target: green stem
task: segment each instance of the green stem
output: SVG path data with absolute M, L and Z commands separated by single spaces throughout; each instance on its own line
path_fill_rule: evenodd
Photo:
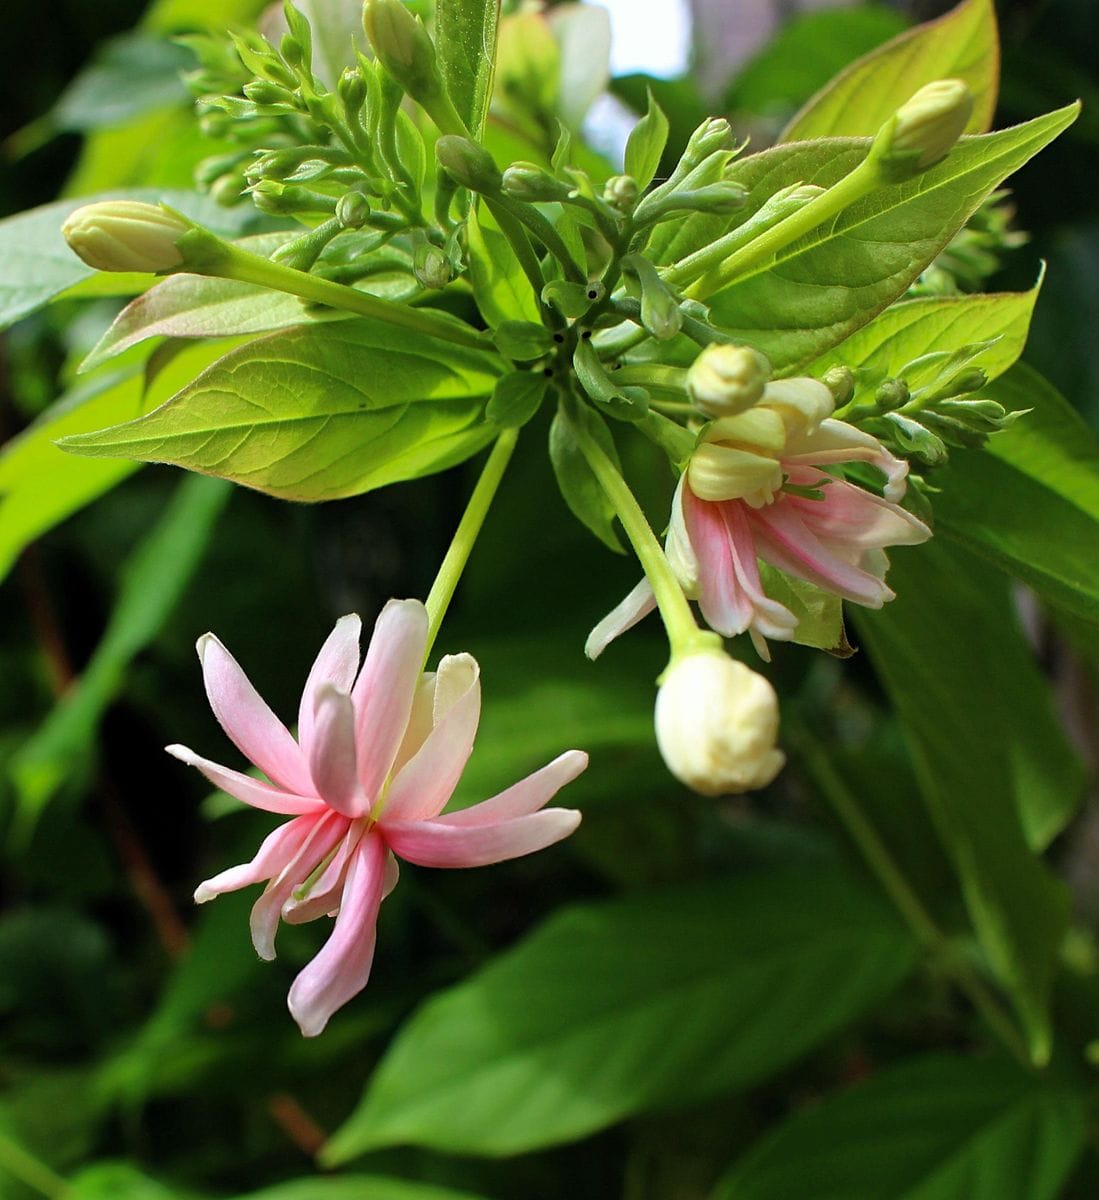
M 573 282 L 586 283 L 586 276 L 576 263 L 560 235 L 543 215 L 530 205 L 513 200 L 503 194 L 492 197 L 492 205 L 504 210 L 517 221 L 523 224 L 545 247 L 560 263 L 567 279 Z
M 421 309 L 416 309 L 369 295 L 350 287 L 277 263 L 223 242 L 224 253 L 211 260 L 209 267 L 199 273 L 251 283 L 288 293 L 312 302 L 375 319 L 397 327 L 470 348 L 481 349 L 490 348 L 486 337 L 471 328 L 466 331 L 456 323 Z M 185 267 L 194 270 L 199 269 L 198 264 L 185 263 Z
M 699 628 L 689 604 L 659 542 L 632 491 L 614 464 L 586 429 L 571 407 L 578 402 L 574 399 L 562 401 L 562 412 L 584 457 L 614 509 L 650 583 L 670 642 L 672 659 L 704 649 L 720 648 L 720 638 Z
M 686 296 L 697 298 L 708 295 L 733 282 L 764 262 L 793 241 L 816 228 L 880 185 L 882 181 L 879 165 L 872 155 L 866 158 L 849 174 L 826 191 L 750 241 L 686 289 Z
M 449 605 L 515 447 L 519 432 L 518 428 L 509 428 L 500 433 L 487 459 L 426 600 L 429 622 L 428 637 L 424 660 L 429 656 Z
M 968 960 L 954 951 L 948 938 L 926 908 L 814 736 L 802 727 L 795 731 L 787 727 L 787 741 L 794 743 L 818 780 L 830 805 L 880 884 L 921 944 L 943 967 L 946 973 L 1014 1056 L 1028 1069 L 1034 1065 L 1022 1037 L 995 995 Z
M 611 371 L 610 376 L 616 385 L 634 385 L 678 393 L 686 393 L 686 369 L 673 367 L 657 363 L 628 364 Z
M 0 1167 L 13 1176 L 51 1200 L 61 1200 L 69 1194 L 70 1189 L 66 1181 L 49 1167 L 30 1154 L 4 1133 L 0 1132 Z

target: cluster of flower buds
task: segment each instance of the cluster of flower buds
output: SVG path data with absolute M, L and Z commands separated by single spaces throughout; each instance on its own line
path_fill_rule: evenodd
M 1005 254 L 1027 242 L 1027 234 L 1010 227 L 1014 217 L 1014 206 L 1007 202 L 1008 191 L 1000 190 L 991 194 L 932 264 L 924 270 L 909 290 L 911 296 L 950 295 L 981 290 L 990 276 L 1001 268 Z

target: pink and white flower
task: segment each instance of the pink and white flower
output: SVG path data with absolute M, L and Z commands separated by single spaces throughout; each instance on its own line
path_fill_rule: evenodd
M 798 620 L 786 606 L 765 593 L 758 561 L 864 607 L 879 608 L 895 595 L 885 582 L 887 546 L 921 543 L 931 536 L 927 525 L 898 505 L 906 490 L 907 464 L 887 451 L 875 437 L 828 415 L 834 406 L 830 391 L 816 380 L 805 378 L 769 382 L 759 403 L 745 412 L 713 421 L 676 489 L 666 542 L 667 556 L 687 596 L 697 600 L 707 624 L 727 638 L 748 630 L 761 654 L 768 658 L 764 639 L 791 640 Z M 655 607 L 652 589 L 645 579 L 591 632 L 586 649 L 591 658 Z M 882 497 L 824 469 L 852 463 L 868 463 L 884 477 Z
M 374 953 L 376 920 L 381 902 L 398 880 L 397 858 L 429 867 L 471 867 L 500 862 L 542 849 L 570 835 L 581 821 L 578 811 L 544 807 L 559 789 L 585 770 L 588 755 L 572 749 L 495 797 L 465 809 L 443 815 L 471 752 L 480 716 L 479 667 L 468 653 L 444 657 L 435 672 L 422 672 L 429 624 L 424 606 L 417 600 L 393 600 L 381 612 L 360 670 L 360 618 L 354 614 L 340 618 L 312 666 L 300 702 L 297 740 L 259 696 L 236 661 L 212 633 L 198 641 L 207 695 L 218 721 L 239 750 L 268 777 L 266 782 L 208 760 L 177 744 L 167 752 L 200 770 L 213 785 L 255 808 L 292 817 L 266 837 L 251 862 L 228 869 L 201 884 L 194 895 L 197 902 L 262 881 L 267 885 L 251 911 L 251 932 L 256 951 L 264 960 L 273 960 L 279 919 L 295 924 L 333 915 L 336 923 L 325 945 L 295 979 L 288 996 L 289 1009 L 306 1037 L 320 1034 L 332 1014 L 367 985 Z

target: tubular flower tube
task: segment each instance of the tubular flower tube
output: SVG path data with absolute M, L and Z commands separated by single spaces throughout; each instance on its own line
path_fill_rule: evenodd
M 297 740 L 260 697 L 230 654 L 211 633 L 198 642 L 207 694 L 218 721 L 239 750 L 267 776 L 267 782 L 212 762 L 177 744 L 167 752 L 200 770 L 213 785 L 253 807 L 291 817 L 267 837 L 251 862 L 228 869 L 200 884 L 194 896 L 198 903 L 258 882 L 267 883 L 251 914 L 252 940 L 261 959 L 273 960 L 279 919 L 295 924 L 330 915 L 336 920 L 326 944 L 292 983 L 288 1007 L 306 1037 L 321 1033 L 332 1014 L 367 985 L 374 953 L 376 920 L 381 902 L 398 880 L 397 858 L 428 867 L 474 867 L 503 861 L 540 850 L 572 834 L 581 819 L 577 811 L 544 807 L 559 789 L 585 770 L 587 755 L 573 749 L 494 797 L 465 809 L 443 815 L 471 752 L 480 715 L 479 668 L 468 653 L 444 657 L 435 672 L 422 673 L 428 629 L 428 613 L 418 600 L 393 600 L 380 613 L 364 662 L 359 666 L 360 618 L 354 614 L 340 618 L 312 666 L 300 703 Z
M 863 606 L 876 609 L 895 596 L 885 582 L 887 546 L 921 543 L 931 536 L 928 526 L 898 505 L 906 490 L 907 464 L 890 453 L 874 437 L 828 415 L 835 404 L 827 387 L 812 378 L 768 382 L 759 403 L 745 412 L 713 421 L 679 482 L 673 501 L 666 546 L 667 556 L 687 596 L 697 600 L 708 625 L 727 638 L 748 630 L 762 657 L 768 657 L 764 639 L 791 640 L 798 621 L 787 607 L 766 594 L 759 571 L 760 560 L 788 575 Z M 590 635 L 586 649 L 592 658 L 654 608 L 651 588 L 644 580 Z M 884 476 L 882 497 L 826 470 L 853 463 L 869 464 Z

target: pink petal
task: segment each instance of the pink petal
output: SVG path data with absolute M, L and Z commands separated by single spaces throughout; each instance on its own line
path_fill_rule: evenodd
M 251 910 L 250 927 L 253 944 L 259 957 L 267 961 L 275 959 L 275 937 L 282 908 L 291 897 L 294 890 L 302 886 L 316 868 L 336 846 L 347 829 L 346 820 L 330 810 L 313 820 L 312 826 L 296 853 L 270 882 Z
M 294 894 L 284 903 L 281 911 L 282 919 L 290 924 L 303 924 L 338 910 L 347 873 L 351 860 L 364 832 L 363 823 L 356 822 L 349 827 L 335 854 L 305 895 L 298 899 Z
M 684 515 L 687 531 L 699 564 L 699 603 L 708 624 L 723 636 L 730 637 L 743 632 L 751 624 L 753 613 L 751 602 L 738 584 L 732 553 L 729 531 L 723 518 L 721 504 L 699 500 L 688 487 L 684 492 Z
M 381 837 L 369 835 L 360 842 L 348 868 L 342 901 L 332 934 L 317 955 L 298 975 L 289 992 L 288 1005 L 304 1036 L 311 1037 L 321 1033 L 333 1013 L 365 987 L 369 977 L 376 940 L 376 920 L 382 897 L 385 847 Z
M 359 666 L 361 621 L 357 614 L 348 614 L 339 619 L 323 645 L 311 669 L 304 688 L 299 708 L 298 725 L 298 741 L 305 756 L 310 758 L 318 692 L 324 684 L 334 685 L 340 692 L 350 693 Z
M 316 693 L 316 720 L 311 740 L 310 767 L 315 788 L 328 806 L 345 816 L 353 819 L 363 815 L 369 806 L 359 784 L 356 768 L 357 758 L 355 742 L 355 715 L 350 695 L 340 691 L 331 683 L 323 683 Z
M 472 806 L 439 817 L 436 823 L 456 827 L 477 827 L 500 822 L 529 814 L 541 809 L 561 788 L 579 776 L 588 765 L 588 755 L 582 751 L 572 750 L 564 753 L 550 763 L 493 797 Z M 383 833 L 387 827 L 383 822 Z
M 423 604 L 415 600 L 391 601 L 386 604 L 378 618 L 364 664 L 352 692 L 356 715 L 359 778 L 368 801 L 373 803 L 388 776 L 403 739 L 422 669 L 429 621 Z
M 593 628 L 586 641 L 584 651 L 587 657 L 592 660 L 597 659 L 612 641 L 635 625 L 656 608 L 655 596 L 647 579 L 643 578 L 619 604 Z
M 830 479 L 822 488 L 823 499 L 816 500 L 790 495 L 786 500 L 822 541 L 845 545 L 853 550 L 876 549 L 894 545 L 920 544 L 931 536 L 931 531 L 923 522 L 902 508 L 847 481 Z
M 186 764 L 198 768 L 214 786 L 246 804 L 258 809 L 275 813 L 295 815 L 320 811 L 324 806 L 322 801 L 312 796 L 300 796 L 283 790 L 272 785 L 199 756 L 185 746 L 174 744 L 165 748 L 167 752 Z
M 793 466 L 819 466 L 858 461 L 867 462 L 882 472 L 886 479 L 885 498 L 894 503 L 904 497 L 908 463 L 896 457 L 871 435 L 839 420 L 827 419 L 813 433 L 789 436 L 781 459 L 784 469 Z
M 436 675 L 434 727 L 419 750 L 393 780 L 381 811 L 385 819 L 400 821 L 418 820 L 437 816 L 451 797 L 472 750 L 480 715 L 479 667 L 469 654 L 443 657 Z
M 554 808 L 486 825 L 460 826 L 440 820 L 385 823 L 383 834 L 393 852 L 407 861 L 426 867 L 451 868 L 483 866 L 522 856 L 544 848 L 568 836 L 580 823 L 581 815 L 578 811 Z
M 752 616 L 748 627 L 753 634 L 777 640 L 790 640 L 797 626 L 797 618 L 783 605 L 767 596 L 763 588 L 759 574 L 755 544 L 745 507 L 735 502 L 719 505 L 729 536 L 730 553 L 737 586 L 752 608 Z M 761 656 L 769 658 L 769 651 Z M 759 646 L 754 635 L 753 643 Z
M 207 633 L 197 643 L 207 694 L 214 713 L 226 733 L 243 754 L 276 784 L 291 793 L 307 795 L 314 791 L 306 763 L 298 745 L 288 731 L 258 694 L 234 658 L 213 634 Z
M 262 843 L 255 857 L 248 863 L 232 867 L 201 883 L 194 893 L 195 902 L 201 904 L 218 896 L 273 877 L 281 873 L 299 852 L 314 829 L 317 818 L 310 815 L 287 822 L 275 829 Z

